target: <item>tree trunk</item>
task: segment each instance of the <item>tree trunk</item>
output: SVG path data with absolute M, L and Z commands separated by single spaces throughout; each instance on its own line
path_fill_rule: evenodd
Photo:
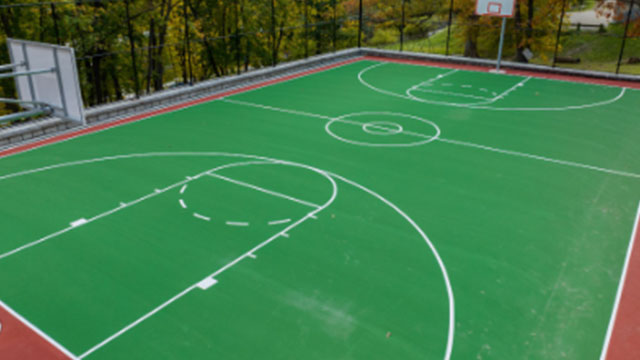
M 473 15 L 469 17 L 470 24 L 467 28 L 466 32 L 466 36 L 465 47 L 463 56 L 468 57 L 479 57 L 477 46 L 478 28 L 477 23 L 478 17 L 477 15 Z
M 13 27 L 11 23 L 12 15 L 10 11 L 10 9 L 0 9 L 0 24 L 2 25 L 3 31 L 7 36 L 11 38 L 14 37 L 13 31 Z

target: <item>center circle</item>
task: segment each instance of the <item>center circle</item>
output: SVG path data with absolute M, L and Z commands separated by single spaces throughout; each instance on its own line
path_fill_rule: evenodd
M 403 132 L 403 127 L 396 123 L 384 121 L 372 121 L 374 122 L 369 122 L 362 125 L 362 129 L 366 132 L 375 135 L 394 135 Z
M 325 131 L 331 136 L 340 141 L 355 145 L 373 147 L 404 147 L 417 146 L 429 143 L 438 139 L 441 132 L 436 124 L 426 119 L 416 116 L 402 113 L 386 112 L 359 112 L 340 116 L 329 120 L 325 126 Z

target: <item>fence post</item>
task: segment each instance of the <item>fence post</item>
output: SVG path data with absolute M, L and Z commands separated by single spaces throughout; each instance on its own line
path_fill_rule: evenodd
M 336 50 L 336 42 L 337 38 L 336 33 L 337 30 L 336 25 L 337 27 L 336 20 L 336 0 L 331 0 L 332 8 L 332 45 L 334 53 Z
M 134 90 L 137 98 L 139 98 L 140 93 L 139 82 L 137 67 L 135 53 L 135 45 L 133 37 L 133 32 L 131 24 L 130 11 L 129 7 L 130 3 L 130 0 L 125 0 L 126 19 L 127 23 L 128 35 L 130 42 L 130 52 L 132 64 L 133 73 L 134 81 Z
M 56 11 L 55 8 L 55 3 L 52 2 L 50 6 L 51 6 L 52 18 L 53 18 L 54 28 L 56 39 L 58 45 L 61 45 L 61 40 L 60 40 L 58 24 Z
M 308 58 L 308 7 L 308 1 L 310 0 L 304 0 L 304 34 L 305 40 L 304 38 L 305 59 Z
M 277 63 L 277 59 L 276 40 L 276 33 L 275 12 L 275 0 L 271 0 L 271 23 L 272 27 L 271 31 L 272 35 L 272 66 L 276 67 Z
M 188 77 L 187 83 L 192 84 L 193 82 L 193 77 L 191 64 L 190 41 L 188 23 L 188 0 L 183 0 L 183 7 L 185 39 L 186 44 L 185 57 L 186 64 L 187 70 L 185 70 Z
M 363 4 L 362 0 L 359 0 L 359 13 L 358 32 L 358 48 L 362 47 L 361 46 L 362 31 L 363 13 Z
M 239 75 L 241 71 L 240 58 L 240 48 L 239 27 L 239 0 L 235 0 L 235 30 L 236 64 L 236 68 L 237 66 L 236 73 Z
M 400 50 L 402 53 L 403 49 L 404 39 L 405 19 L 405 7 L 406 1 L 402 0 L 401 9 L 401 19 L 400 38 Z
M 447 29 L 446 48 L 445 55 L 449 57 L 449 51 L 450 37 L 452 21 L 453 9 L 453 0 L 450 0 L 449 10 L 448 21 Z
M 557 32 L 556 41 L 553 59 L 552 66 L 552 67 L 556 67 L 557 56 L 559 45 L 560 38 L 563 24 L 563 21 L 565 13 L 566 0 L 563 0 L 562 5 L 562 9 L 561 13 L 560 20 Z
M 634 5 L 634 0 L 631 0 L 631 1 L 628 12 L 626 17 L 625 26 L 622 42 L 618 60 L 616 70 L 616 74 L 619 74 L 619 71 L 624 51 L 627 36 L 629 24 L 630 24 L 632 12 Z

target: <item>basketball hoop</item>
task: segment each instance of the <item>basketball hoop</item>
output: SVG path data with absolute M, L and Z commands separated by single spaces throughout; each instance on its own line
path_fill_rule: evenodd
M 476 0 L 476 7 L 475 11 L 476 15 L 485 16 L 510 17 L 514 17 L 515 0 Z

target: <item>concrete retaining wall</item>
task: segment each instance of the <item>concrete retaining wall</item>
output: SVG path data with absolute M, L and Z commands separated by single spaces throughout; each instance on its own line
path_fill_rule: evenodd
M 272 67 L 252 71 L 239 75 L 234 75 L 201 82 L 193 85 L 159 92 L 138 99 L 121 101 L 86 109 L 85 116 L 88 124 L 84 126 L 57 118 L 45 118 L 0 129 L 0 149 L 11 147 L 70 131 L 74 131 L 96 123 L 112 121 L 137 114 L 233 89 L 242 87 L 347 60 L 362 56 L 374 56 L 395 59 L 418 60 L 495 67 L 495 61 L 490 60 L 407 52 L 403 52 L 368 48 L 355 48 L 317 56 L 302 60 L 285 63 Z M 602 79 L 640 82 L 640 76 L 614 74 L 518 63 L 505 61 L 501 64 L 505 68 Z

